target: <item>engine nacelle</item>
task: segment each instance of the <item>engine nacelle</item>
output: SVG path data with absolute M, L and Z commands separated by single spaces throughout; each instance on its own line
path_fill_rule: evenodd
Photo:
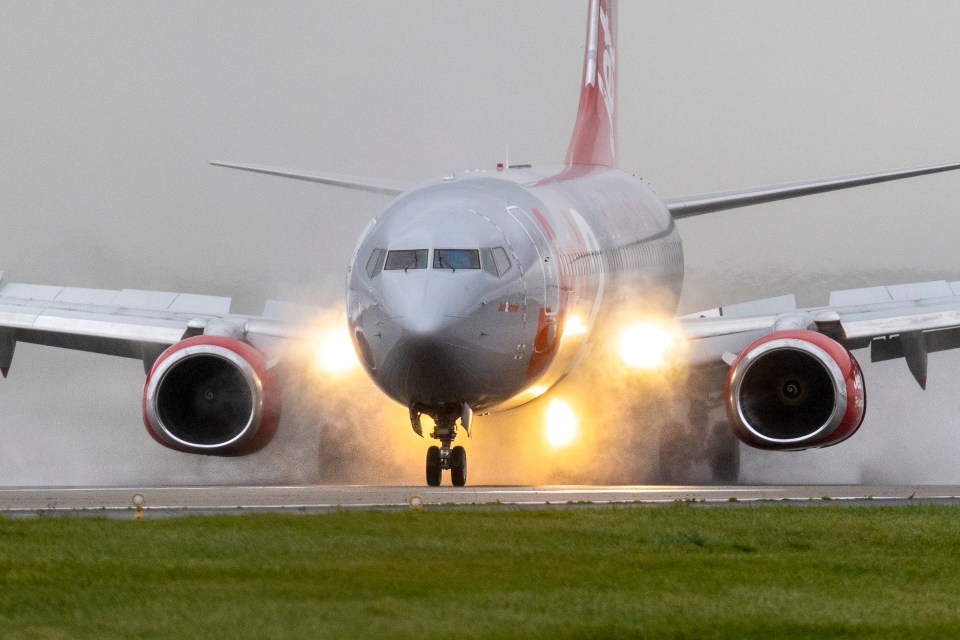
M 214 336 L 196 336 L 174 344 L 160 355 L 146 379 L 143 396 L 143 411 L 145 426 L 153 438 L 165 446 L 184 452 L 226 456 L 246 455 L 263 448 L 275 434 L 280 414 L 280 397 L 274 377 L 268 369 L 265 356 L 258 350 L 236 339 Z
M 851 353 L 835 341 L 819 333 L 805 330 L 777 331 L 754 342 L 743 351 L 733 364 L 727 378 L 726 391 L 726 404 L 729 420 L 737 437 L 747 444 L 757 448 L 777 450 L 799 450 L 836 444 L 853 435 L 862 423 L 865 414 L 866 400 L 863 376 L 859 365 Z

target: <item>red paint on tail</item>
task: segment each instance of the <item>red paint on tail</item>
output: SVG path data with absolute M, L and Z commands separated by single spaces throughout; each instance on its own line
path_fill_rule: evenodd
M 582 86 L 576 123 L 565 161 L 569 165 L 599 165 L 613 167 L 617 165 L 617 73 L 615 44 L 617 27 L 617 0 L 590 0 Z

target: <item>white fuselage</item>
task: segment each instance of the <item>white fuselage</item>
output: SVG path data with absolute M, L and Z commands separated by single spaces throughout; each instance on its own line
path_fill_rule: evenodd
M 370 376 L 387 394 L 404 405 L 425 410 L 464 403 L 481 412 L 515 407 L 540 395 L 570 372 L 585 348 L 615 313 L 656 307 L 674 311 L 682 284 L 683 260 L 680 237 L 667 209 L 646 185 L 618 170 L 591 166 L 570 166 L 548 171 L 524 169 L 472 174 L 415 189 L 397 198 L 370 226 L 362 236 L 350 268 L 347 301 L 349 323 L 355 345 Z

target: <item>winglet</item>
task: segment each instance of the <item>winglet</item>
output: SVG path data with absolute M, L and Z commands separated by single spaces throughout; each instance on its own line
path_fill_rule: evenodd
M 615 44 L 617 29 L 617 0 L 591 0 L 589 7 L 582 85 L 577 118 L 565 161 L 566 165 L 599 165 L 613 167 L 617 165 L 617 73 Z

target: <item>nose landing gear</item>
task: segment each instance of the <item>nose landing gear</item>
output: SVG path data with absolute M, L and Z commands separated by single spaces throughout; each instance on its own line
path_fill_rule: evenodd
M 442 471 L 448 468 L 451 472 L 451 481 L 454 486 L 464 486 L 466 482 L 467 463 L 465 450 L 461 445 L 446 450 L 446 456 L 444 456 L 444 450 L 436 446 L 432 446 L 427 449 L 426 464 L 426 481 L 428 486 L 439 486 L 441 482 Z
M 440 441 L 441 446 L 432 446 L 428 448 L 426 456 L 426 482 L 428 486 L 436 487 L 440 485 L 443 470 L 451 470 L 451 481 L 454 486 L 462 487 L 466 484 L 467 472 L 467 459 L 464 447 L 451 445 L 457 434 L 457 419 L 461 417 L 461 413 L 438 412 L 435 418 L 435 427 L 430 437 Z M 411 408 L 411 420 L 414 424 L 414 430 L 418 433 L 420 411 Z

